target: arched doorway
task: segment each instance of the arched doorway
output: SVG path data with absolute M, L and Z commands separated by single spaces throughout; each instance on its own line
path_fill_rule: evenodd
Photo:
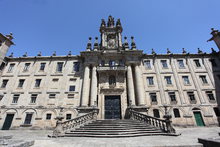
M 196 108 L 191 109 L 193 110 L 193 112 L 196 123 L 197 126 L 205 126 L 205 123 L 204 123 L 202 115 L 200 109 Z

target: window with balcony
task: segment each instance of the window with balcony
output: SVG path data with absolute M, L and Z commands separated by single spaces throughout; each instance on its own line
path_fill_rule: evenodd
M 9 80 L 7 79 L 5 79 L 2 81 L 1 88 L 6 88 L 7 84 Z

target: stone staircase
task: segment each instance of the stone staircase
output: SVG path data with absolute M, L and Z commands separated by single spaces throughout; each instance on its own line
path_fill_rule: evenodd
M 84 125 L 69 131 L 65 132 L 65 137 L 107 137 L 111 138 L 122 137 L 128 137 L 143 136 L 162 135 L 175 135 L 173 134 L 168 134 L 164 132 L 159 128 L 157 128 L 148 124 L 147 124 L 144 122 L 137 121 L 137 120 L 126 119 L 124 120 L 96 120 Z

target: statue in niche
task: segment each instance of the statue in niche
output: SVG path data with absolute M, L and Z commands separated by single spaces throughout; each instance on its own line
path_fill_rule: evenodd
M 116 45 L 115 36 L 111 35 L 109 35 L 108 38 L 108 48 L 112 48 L 111 49 L 116 47 Z

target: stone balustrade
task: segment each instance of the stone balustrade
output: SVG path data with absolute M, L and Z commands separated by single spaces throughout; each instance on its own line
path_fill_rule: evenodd
M 124 71 L 127 70 L 127 67 L 123 66 L 98 66 L 97 69 L 97 71 L 103 71 L 116 70 Z

